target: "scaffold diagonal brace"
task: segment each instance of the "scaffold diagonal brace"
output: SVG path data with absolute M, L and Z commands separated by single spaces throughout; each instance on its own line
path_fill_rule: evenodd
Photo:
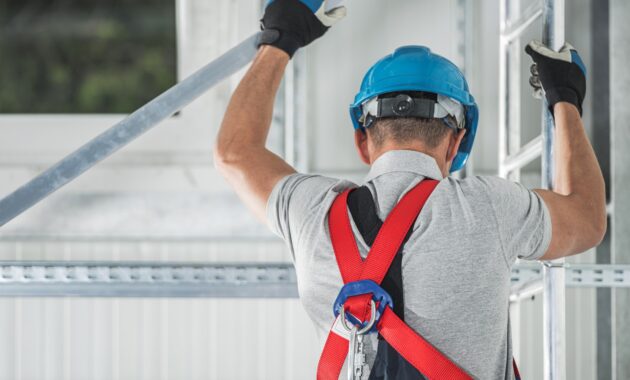
M 88 170 L 164 120 L 177 112 L 224 79 L 232 75 L 252 61 L 257 51 L 258 32 L 169 89 L 72 153 L 4 198 L 0 200 L 0 226 L 4 225 L 60 188 L 75 179 Z

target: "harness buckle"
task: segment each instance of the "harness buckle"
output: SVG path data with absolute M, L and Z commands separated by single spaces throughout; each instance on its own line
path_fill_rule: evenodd
M 333 312 L 336 318 L 344 310 L 344 317 L 341 320 L 343 326 L 346 330 L 350 331 L 353 327 L 348 325 L 348 322 L 360 328 L 358 334 L 362 335 L 368 333 L 377 332 L 376 327 L 380 319 L 384 312 L 386 307 L 393 308 L 393 301 L 390 295 L 374 281 L 370 280 L 359 280 L 361 281 L 350 282 L 344 285 L 341 289 L 333 305 Z M 348 298 L 360 295 L 366 295 L 371 294 L 371 313 L 369 321 L 360 321 L 353 315 L 344 309 L 344 304 Z

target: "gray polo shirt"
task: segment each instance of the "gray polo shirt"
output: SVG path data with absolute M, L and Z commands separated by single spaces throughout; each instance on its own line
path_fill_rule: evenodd
M 404 315 L 406 323 L 476 378 L 483 379 L 513 379 L 511 364 L 512 355 L 508 311 L 511 268 L 517 258 L 536 260 L 545 253 L 551 238 L 551 224 L 548 210 L 539 196 L 519 184 L 495 177 L 473 177 L 462 180 L 443 178 L 434 159 L 422 153 L 410 151 L 392 151 L 383 155 L 373 164 L 365 182 L 374 197 L 380 218 L 384 220 L 403 195 L 424 178 L 442 180 L 424 207 L 403 250 L 402 271 L 405 304 Z M 315 175 L 293 174 L 283 179 L 275 186 L 267 205 L 268 224 L 289 246 L 297 273 L 299 294 L 304 307 L 317 328 L 322 346 L 333 322 L 332 304 L 343 283 L 336 263 L 328 229 L 327 213 L 334 199 L 345 189 L 356 185 L 347 181 Z M 373 363 L 377 341 L 373 333 L 367 347 L 369 364 Z M 360 252 L 365 258 L 368 248 L 353 224 Z

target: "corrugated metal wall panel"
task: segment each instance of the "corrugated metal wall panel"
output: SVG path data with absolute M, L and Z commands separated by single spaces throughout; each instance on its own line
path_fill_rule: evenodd
M 141 299 L 27 299 L 0 299 L 0 379 L 294 379 L 311 378 L 314 372 L 320 345 L 310 322 L 298 300 Z M 103 259 L 203 261 L 286 261 L 288 254 L 281 242 L 226 242 L 211 243 L 121 242 L 116 243 L 60 242 L 0 243 L 0 259 L 98 260 Z M 595 297 L 593 289 L 570 289 L 567 293 L 567 347 L 568 379 L 596 379 L 595 352 Z M 518 359 L 525 378 L 542 378 L 542 312 L 541 297 L 531 300 L 522 301 L 520 315 L 521 325 L 520 342 L 517 337 Z M 592 259 L 592 253 L 575 259 L 585 263 Z
M 312 378 L 318 356 L 319 343 L 312 325 L 298 300 L 151 299 L 16 298 L 0 300 L 0 379 L 282 379 Z M 224 241 L 215 243 L 117 242 L 0 242 L 0 260 L 41 260 L 166 260 L 186 262 L 212 261 L 286 261 L 289 257 L 282 242 L 252 242 Z
M 35 299 L 0 299 L 0 327 L 3 337 L 0 341 L 0 379 L 201 379 L 302 379 L 313 378 L 319 346 L 314 329 L 297 300 L 263 300 L 151 299 Z

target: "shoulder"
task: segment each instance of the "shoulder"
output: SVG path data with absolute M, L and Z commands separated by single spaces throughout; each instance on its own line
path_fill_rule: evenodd
M 276 184 L 269 197 L 266 211 L 268 222 L 273 231 L 283 237 L 288 238 L 287 230 L 291 228 L 297 228 L 311 220 L 314 212 L 326 213 L 335 198 L 346 189 L 356 187 L 354 183 L 340 179 L 318 175 L 296 173 L 285 177 Z
M 444 188 L 453 190 L 470 197 L 486 198 L 488 200 L 498 200 L 506 196 L 518 196 L 518 194 L 524 195 L 532 192 L 520 184 L 506 179 L 494 176 L 472 176 L 464 179 L 458 179 L 450 177 L 443 180 L 441 184 Z
M 268 202 L 268 206 L 280 197 L 300 198 L 308 203 L 315 203 L 323 197 L 330 194 L 339 194 L 348 188 L 357 187 L 354 183 L 344 180 L 331 177 L 310 174 L 294 173 L 283 178 L 275 185 Z
M 469 209 L 472 211 L 484 213 L 485 215 L 498 213 L 504 215 L 510 215 L 511 212 L 517 212 L 523 209 L 528 209 L 532 203 L 540 201 L 535 193 L 518 183 L 498 177 L 492 176 L 472 176 L 464 179 L 458 179 L 449 177 L 442 180 L 437 189 L 441 195 L 440 200 L 451 205 L 456 204 Z
M 464 188 L 475 188 L 486 189 L 499 188 L 512 185 L 516 183 L 500 177 L 494 176 L 471 176 L 463 179 L 459 179 L 452 177 L 448 177 L 441 181 L 449 185 Z

